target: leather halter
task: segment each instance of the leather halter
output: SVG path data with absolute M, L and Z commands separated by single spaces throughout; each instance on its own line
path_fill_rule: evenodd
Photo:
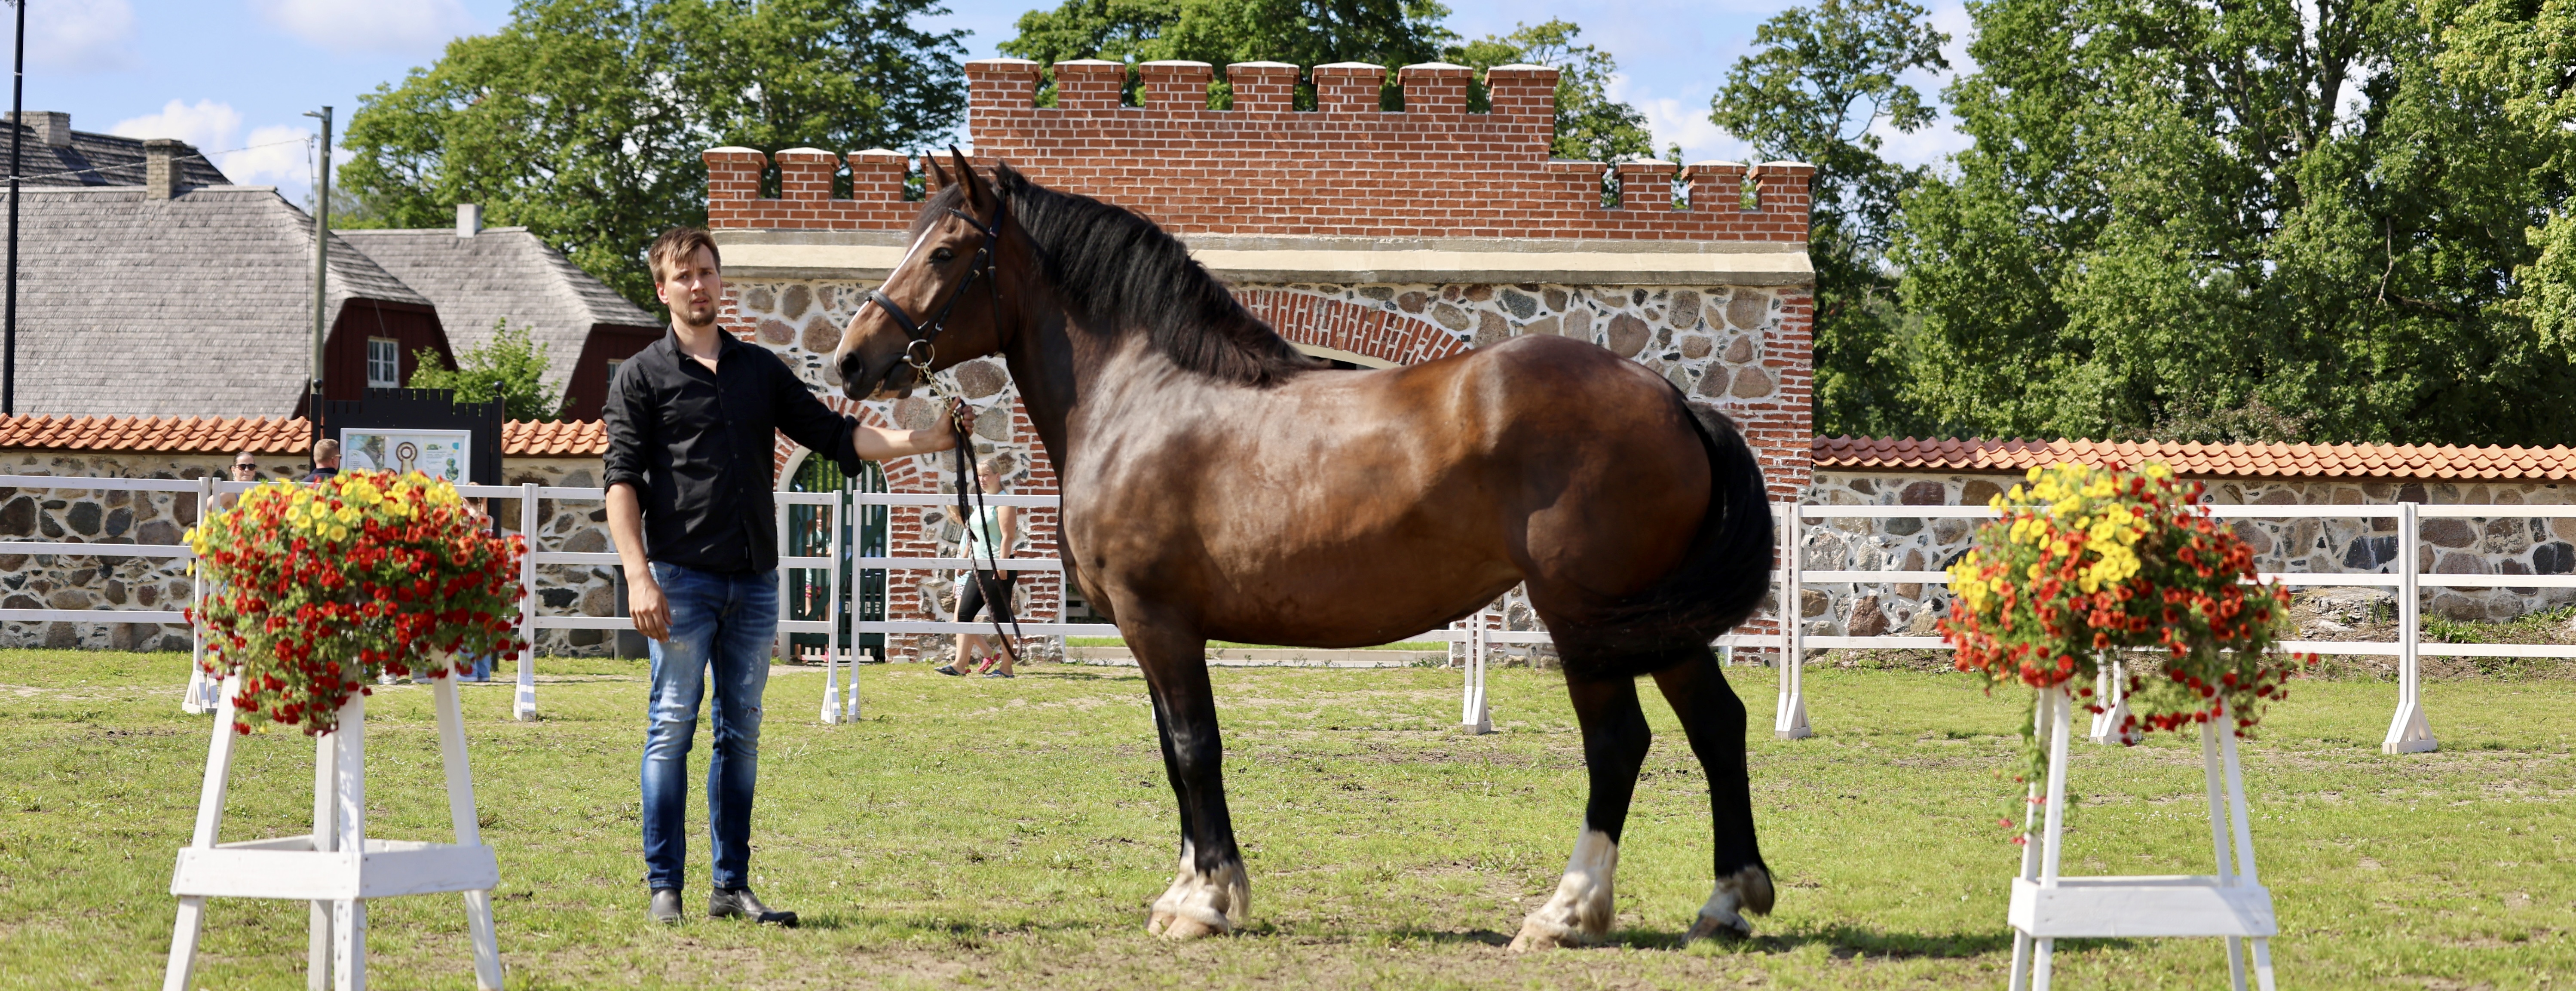
M 928 321 L 917 321 L 880 289 L 871 292 L 868 300 L 897 322 L 909 339 L 903 358 L 927 381 L 930 374 L 930 365 L 935 359 L 935 338 L 944 328 L 944 322 L 963 295 L 979 279 L 988 279 L 998 302 L 998 278 L 994 271 L 1000 231 L 1007 208 L 1005 202 L 996 195 L 994 217 L 989 225 L 956 207 L 947 207 L 946 212 L 965 221 L 979 233 L 981 241 L 968 274 L 949 294 L 946 301 Z

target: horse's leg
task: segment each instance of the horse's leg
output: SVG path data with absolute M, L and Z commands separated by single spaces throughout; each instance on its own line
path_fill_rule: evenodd
M 1148 681 L 1167 769 L 1179 804 L 1183 840 L 1176 879 L 1152 907 L 1147 930 L 1169 939 L 1180 940 L 1231 932 L 1248 918 L 1249 886 L 1231 825 L 1222 783 L 1222 747 L 1205 660 L 1205 640 L 1192 634 L 1147 634 L 1128 638 Z
M 1750 937 L 1752 928 L 1738 911 L 1767 914 L 1773 905 L 1774 892 L 1771 877 L 1759 851 L 1750 797 L 1746 750 L 1747 713 L 1742 703 L 1726 681 L 1710 650 L 1693 648 L 1681 662 L 1654 673 L 1657 684 L 1678 715 L 1692 749 L 1702 765 L 1710 795 L 1714 844 L 1714 889 L 1684 941 L 1720 935 L 1736 938 Z
M 1638 774 L 1650 746 L 1651 730 L 1642 714 L 1633 677 L 1579 678 L 1571 675 L 1580 665 L 1569 662 L 1568 687 L 1583 737 L 1589 784 L 1584 826 L 1559 886 L 1551 899 L 1529 915 L 1512 944 L 1514 950 L 1600 943 L 1614 919 L 1614 881 L 1620 840 Z

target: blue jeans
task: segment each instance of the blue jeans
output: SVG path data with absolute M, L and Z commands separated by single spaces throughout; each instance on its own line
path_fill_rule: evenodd
M 650 888 L 683 889 L 686 866 L 685 812 L 688 764 L 700 703 L 713 671 L 713 741 L 707 779 L 710 839 L 714 852 L 712 882 L 718 890 L 748 887 L 749 829 L 755 789 L 762 702 L 778 620 L 776 572 L 720 574 L 657 562 L 650 565 L 670 607 L 669 640 L 650 642 L 651 692 L 641 774 L 642 835 Z

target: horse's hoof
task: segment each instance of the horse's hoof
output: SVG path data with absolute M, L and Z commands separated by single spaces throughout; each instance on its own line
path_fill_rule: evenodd
M 1229 931 L 1227 927 L 1210 925 L 1197 919 L 1177 916 L 1158 916 L 1149 927 L 1149 932 L 1172 942 L 1184 942 L 1207 937 L 1227 935 Z
M 1533 918 L 1525 921 L 1509 948 L 1516 952 L 1562 948 L 1584 947 L 1598 945 L 1603 941 L 1600 934 L 1587 933 L 1579 929 Z
M 1684 945 L 1704 939 L 1716 938 L 1729 942 L 1735 942 L 1749 939 L 1752 935 L 1752 928 L 1747 920 L 1733 913 L 1727 913 L 1723 918 L 1702 914 L 1683 939 Z

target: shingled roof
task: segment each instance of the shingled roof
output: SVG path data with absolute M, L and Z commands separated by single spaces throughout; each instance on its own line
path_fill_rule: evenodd
M 132 188 L 30 188 L 23 197 L 19 321 L 17 408 L 41 414 L 267 416 L 291 413 L 303 392 L 311 345 L 312 219 L 269 187 L 204 186 L 162 201 Z M 336 325 L 342 305 L 355 298 L 427 307 L 431 304 L 336 235 L 332 246 L 327 321 Z
M 2576 451 L 2563 446 L 2549 448 L 2400 445 L 2221 444 L 2068 440 L 1926 440 L 1836 437 L 1815 439 L 1812 446 L 1814 468 L 1829 471 L 1877 470 L 1882 471 L 2007 474 L 2061 462 L 2142 464 L 2161 461 L 2184 475 L 2204 477 L 2444 480 L 2459 479 L 2553 482 L 2576 480 Z
M 153 452 L 232 454 L 244 450 L 262 453 L 301 453 L 309 450 L 310 423 L 302 418 L 260 417 L 229 418 L 148 416 L 20 416 L 0 416 L 0 450 Z M 601 421 L 557 422 L 506 421 L 503 428 L 504 456 L 596 456 L 606 453 L 607 437 Z
M 144 139 L 72 130 L 67 112 L 29 112 L 23 124 L 0 123 L 0 170 L 5 170 L 7 127 L 15 126 L 22 136 L 20 148 L 22 185 L 31 186 L 97 187 L 102 186 L 141 186 L 145 181 Z M 175 160 L 181 186 L 231 186 L 232 182 L 195 147 L 183 145 Z
M 460 351 L 482 345 L 494 336 L 496 320 L 532 327 L 531 339 L 548 347 L 548 381 L 557 388 L 567 384 L 593 326 L 603 324 L 659 331 L 661 322 L 582 270 L 523 227 L 497 227 L 465 237 L 452 228 L 337 231 L 379 265 L 434 303 L 452 347 Z

